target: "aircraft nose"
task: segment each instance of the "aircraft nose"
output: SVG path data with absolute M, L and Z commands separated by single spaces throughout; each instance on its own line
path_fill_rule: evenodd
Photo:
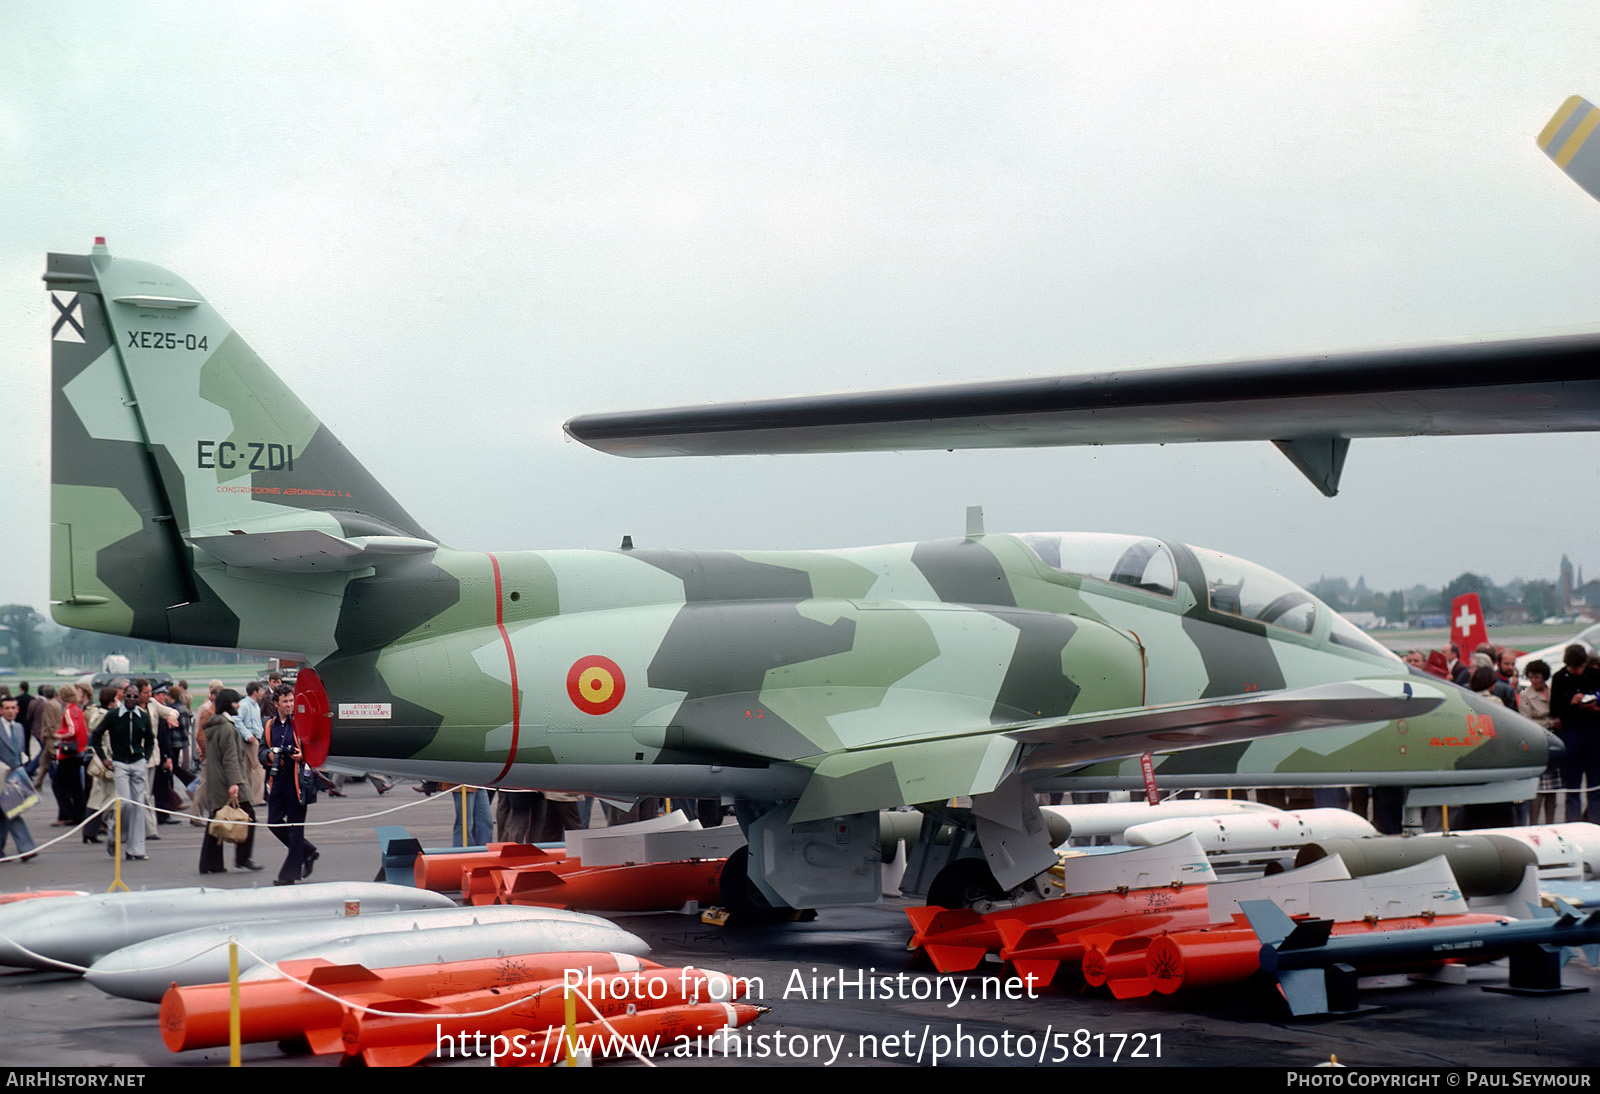
M 1473 693 L 1466 693 L 1468 707 L 1481 717 L 1488 716 L 1493 729 L 1492 737 L 1486 735 L 1458 766 L 1477 768 L 1500 767 L 1543 767 L 1548 761 L 1549 747 L 1543 727 L 1498 703 Z
M 1548 752 L 1547 765 L 1553 764 L 1558 766 L 1564 763 L 1566 750 L 1564 742 L 1555 733 L 1547 733 L 1546 738 Z

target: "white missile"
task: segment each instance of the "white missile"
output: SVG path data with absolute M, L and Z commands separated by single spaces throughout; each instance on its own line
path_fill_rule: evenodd
M 1281 812 L 1274 807 L 1242 799 L 1184 799 L 1164 802 L 1154 806 L 1141 802 L 1117 802 L 1045 806 L 1041 810 L 1066 820 L 1070 824 L 1072 839 L 1111 837 L 1121 842 L 1124 831 L 1135 825 L 1177 817 L 1205 817 L 1244 813 L 1274 814 Z
M 274 963 L 292 956 L 327 958 L 346 962 L 344 942 L 385 937 L 390 950 L 405 960 L 388 964 L 414 964 L 434 961 L 433 934 L 455 928 L 471 934 L 502 928 L 497 937 L 503 946 L 513 941 L 517 953 L 565 949 L 630 951 L 630 946 L 649 950 L 642 941 L 606 921 L 579 913 L 553 909 L 502 906 L 470 908 L 452 907 L 334 917 L 216 924 L 152 938 L 120 949 L 99 959 L 89 968 L 85 979 L 110 995 L 158 1002 L 173 983 L 183 986 L 226 981 L 229 967 L 228 938 L 238 942 L 241 974 L 265 961 Z
M 320 957 L 341 965 L 358 964 L 374 970 L 423 963 L 444 963 L 494 957 L 514 958 L 527 953 L 581 952 L 605 950 L 641 957 L 651 952 L 646 941 L 598 916 L 558 909 L 522 908 L 523 912 L 544 912 L 551 918 L 526 922 L 490 922 L 460 927 L 434 927 L 412 932 L 389 932 L 341 938 L 331 943 L 283 955 L 280 961 Z M 278 975 L 271 965 L 258 965 L 240 977 L 247 981 L 270 979 Z
M 1175 818 L 1147 822 L 1128 828 L 1124 835 L 1125 841 L 1136 846 L 1151 846 L 1165 843 L 1183 834 L 1194 834 L 1206 852 L 1248 852 L 1300 846 L 1313 841 L 1340 838 L 1356 839 L 1376 835 L 1376 830 L 1368 821 L 1346 810 L 1330 808 L 1265 813 L 1248 813 L 1222 816 Z
M 322 883 L 243 890 L 192 888 L 117 893 L 27 901 L 0 907 L 0 964 L 37 968 L 60 968 L 59 963 L 84 967 L 117 949 L 161 935 L 211 924 L 269 919 L 343 916 L 347 902 L 358 902 L 364 912 L 454 907 L 453 902 L 442 895 L 407 887 L 368 883 Z
M 1558 825 L 1473 829 L 1471 835 L 1505 835 L 1534 848 L 1541 872 L 1557 870 L 1563 866 L 1579 868 L 1588 877 L 1600 876 L 1600 825 L 1584 822 L 1572 822 Z

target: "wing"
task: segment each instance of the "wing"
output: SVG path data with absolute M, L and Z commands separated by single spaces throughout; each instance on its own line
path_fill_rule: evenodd
M 1426 714 L 1443 700 L 1429 689 L 1403 680 L 1371 680 L 1048 719 L 831 753 L 814 763 L 812 775 L 790 819 L 793 823 L 991 792 L 1013 771 L 1028 779 L 1039 778 L 1095 760 L 1219 744 L 1335 725 L 1386 721 Z
M 711 455 L 1270 440 L 1326 495 L 1335 495 L 1351 438 L 1594 430 L 1600 427 L 1600 334 L 1450 343 L 1365 352 L 829 395 L 578 416 L 565 424 L 568 435 L 599 450 L 626 456 Z M 1537 138 L 1540 148 L 1590 195 L 1600 198 L 1600 141 L 1589 140 L 1600 124 L 1600 109 L 1574 95 L 1565 101 Z
M 578 416 L 564 426 L 571 437 L 604 452 L 635 457 L 1272 440 L 1325 495 L 1334 496 L 1351 438 L 1600 430 L 1600 333 L 1496 341 L 1466 341 L 1350 353 L 802 397 Z

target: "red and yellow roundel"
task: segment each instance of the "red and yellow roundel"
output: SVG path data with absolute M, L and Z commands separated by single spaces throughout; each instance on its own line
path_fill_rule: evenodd
M 589 655 L 578 660 L 569 669 L 566 680 L 569 697 L 577 708 L 586 714 L 601 715 L 608 713 L 620 704 L 625 694 L 625 677 L 620 667 L 609 658 L 599 655 Z

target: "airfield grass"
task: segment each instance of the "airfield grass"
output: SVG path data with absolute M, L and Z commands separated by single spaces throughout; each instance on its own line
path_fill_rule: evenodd
M 1573 637 L 1590 624 L 1570 623 L 1552 624 L 1522 624 L 1511 626 L 1490 628 L 1489 640 L 1498 645 L 1508 645 L 1515 649 L 1528 650 L 1541 649 Z M 1441 648 L 1450 640 L 1448 627 L 1410 630 L 1384 630 L 1367 632 L 1370 636 L 1388 649 L 1398 652 L 1414 648 L 1425 650 Z

